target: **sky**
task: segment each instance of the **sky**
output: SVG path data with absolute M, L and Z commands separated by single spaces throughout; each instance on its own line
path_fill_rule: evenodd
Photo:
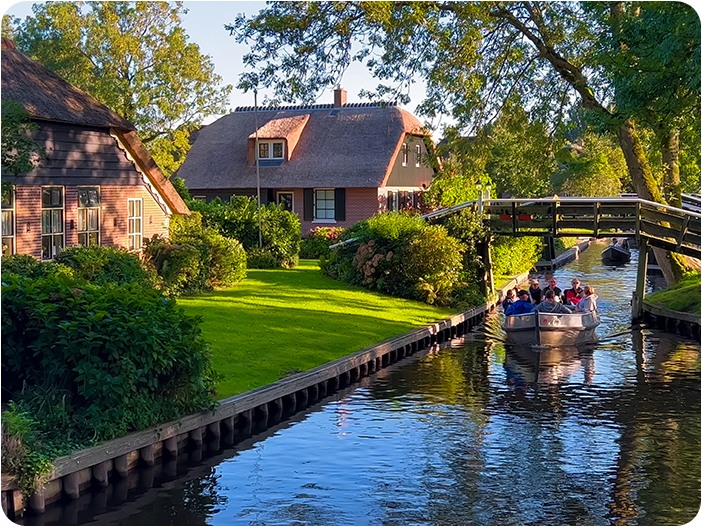
M 242 58 L 248 50 L 247 46 L 236 43 L 235 39 L 224 28 L 225 24 L 234 22 L 237 14 L 244 13 L 249 17 L 265 7 L 265 2 L 255 1 L 197 1 L 184 1 L 184 7 L 190 11 L 182 17 L 182 25 L 191 40 L 199 46 L 202 53 L 211 57 L 214 64 L 216 73 L 222 77 L 224 83 L 234 86 L 230 99 L 230 106 L 232 110 L 238 106 L 254 106 L 253 93 L 246 93 L 236 88 L 239 76 L 244 70 Z M 348 92 L 348 102 L 362 102 L 358 95 L 362 89 L 374 88 L 378 83 L 361 64 L 356 63 L 351 65 L 342 78 L 341 87 Z M 0 0 L 4 14 L 13 15 L 23 20 L 27 16 L 32 15 L 31 7 L 34 2 L 21 2 L 13 3 L 6 0 Z M 413 113 L 424 96 L 425 85 L 417 82 L 410 91 L 411 103 L 402 107 Z M 334 86 L 330 86 L 322 94 L 316 103 L 332 103 Z M 261 90 L 258 95 L 260 103 L 266 95 L 273 96 L 272 92 Z M 218 117 L 212 117 L 205 121 L 206 125 Z

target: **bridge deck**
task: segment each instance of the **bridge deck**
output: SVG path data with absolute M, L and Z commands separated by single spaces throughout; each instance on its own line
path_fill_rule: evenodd
M 645 238 L 650 245 L 694 257 L 700 258 L 702 215 L 693 211 L 680 209 L 636 198 L 547 198 L 543 199 L 496 199 L 483 201 L 484 224 L 489 227 L 492 234 L 508 236 L 547 236 L 551 237 L 590 236 L 595 238 L 636 236 Z M 478 206 L 477 202 L 472 201 L 423 216 L 428 220 L 438 219 L 455 213 L 464 208 Z

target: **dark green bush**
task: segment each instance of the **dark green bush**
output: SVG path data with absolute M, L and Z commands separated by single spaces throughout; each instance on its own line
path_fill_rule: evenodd
M 279 264 L 277 259 L 269 249 L 252 248 L 247 253 L 247 267 L 250 269 L 271 269 L 278 268 Z
M 202 225 L 206 228 L 215 229 L 218 233 L 230 238 L 234 238 L 240 241 L 246 251 L 259 247 L 259 215 L 255 198 L 241 197 L 234 197 L 231 203 L 226 203 L 218 198 L 208 203 L 195 200 L 188 203 L 191 210 L 199 212 L 202 216 Z M 300 248 L 300 222 L 296 214 L 285 210 L 281 205 L 270 204 L 260 209 L 261 226 L 260 230 L 263 248 L 270 250 L 277 260 L 279 267 L 291 267 L 297 264 Z
M 37 278 L 55 275 L 74 276 L 74 271 L 65 265 L 50 261 L 39 261 L 31 255 L 19 254 L 2 256 L 2 273 L 12 273 L 23 277 L 32 278 Z
M 328 258 L 330 254 L 330 246 L 338 243 L 341 239 L 345 229 L 336 227 L 316 227 L 310 230 L 307 236 L 302 238 L 300 245 L 300 258 L 309 259 L 318 259 L 322 256 Z
M 247 262 L 247 256 L 241 244 L 237 240 L 226 237 L 216 233 L 207 231 L 201 239 L 201 243 L 207 248 L 210 258 L 209 260 L 208 279 L 210 285 L 219 287 L 232 285 L 242 280 L 246 277 Z
M 463 247 L 459 241 L 449 236 L 444 227 L 429 224 L 404 212 L 392 212 L 375 216 L 348 229 L 344 235 L 345 239 L 358 238 L 358 243 L 341 247 L 333 250 L 328 261 L 325 257 L 320 260 L 323 271 L 333 278 L 391 295 L 445 305 L 450 301 L 450 295 L 461 274 Z
M 153 266 L 161 280 L 161 288 L 167 296 L 177 296 L 181 294 L 191 294 L 201 292 L 205 286 L 205 277 L 207 273 L 203 270 L 202 255 L 199 249 L 187 243 L 179 244 L 170 243 L 166 240 L 156 235 L 150 239 L 144 241 L 144 256 Z
M 121 285 L 132 283 L 138 283 L 153 284 L 155 277 L 141 261 L 138 254 L 108 246 L 76 246 L 64 248 L 56 257 L 56 262 L 65 265 L 73 270 L 76 277 L 85 279 L 92 283 L 99 285 L 110 283 Z
M 41 427 L 59 427 L 51 432 L 54 437 L 63 436 L 77 443 L 106 440 L 213 405 L 213 381 L 210 368 L 210 351 L 201 334 L 198 317 L 187 316 L 159 291 L 137 282 L 121 286 L 110 283 L 99 287 L 81 280 L 53 276 L 39 279 L 29 279 L 7 274 L 2 283 L 2 362 L 3 398 L 10 397 L 31 410 Z
M 503 237 L 497 237 L 491 248 L 491 255 L 493 266 L 493 271 L 495 275 L 505 275 L 510 276 L 529 271 L 539 259 L 543 248 L 543 243 L 541 239 L 537 237 L 523 237 L 519 238 Z
M 463 274 L 462 278 L 464 282 L 474 283 L 482 280 L 485 270 L 483 259 L 479 251 L 478 243 L 485 238 L 487 233 L 477 212 L 471 209 L 466 208 L 448 218 L 446 225 L 449 235 L 459 240 L 465 246 L 465 251 L 463 254 Z

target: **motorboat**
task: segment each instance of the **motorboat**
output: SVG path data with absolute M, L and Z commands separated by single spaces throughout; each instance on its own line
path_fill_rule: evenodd
M 630 251 L 624 247 L 619 245 L 609 245 L 601 254 L 603 263 L 608 264 L 612 264 L 617 265 L 626 263 L 630 261 L 631 255 Z
M 503 328 L 507 336 L 508 341 L 515 344 L 525 346 L 544 346 L 551 347 L 572 346 L 597 341 L 595 330 L 600 323 L 599 315 L 595 312 L 564 314 L 536 312 L 526 314 L 506 316 Z

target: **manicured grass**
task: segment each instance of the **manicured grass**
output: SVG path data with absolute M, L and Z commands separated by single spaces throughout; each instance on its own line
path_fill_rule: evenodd
M 205 338 L 212 345 L 214 369 L 224 378 L 218 383 L 218 397 L 223 398 L 274 382 L 290 372 L 307 370 L 362 349 L 385 339 L 453 314 L 451 310 L 437 308 L 420 303 L 377 294 L 324 277 L 315 260 L 301 260 L 298 268 L 287 270 L 249 270 L 247 279 L 232 288 L 177 300 L 187 314 L 203 316 L 202 328 Z
M 649 302 L 660 305 L 666 309 L 699 315 L 701 314 L 701 297 L 700 290 L 701 286 L 700 273 L 689 276 L 665 290 L 653 294 L 645 298 Z

